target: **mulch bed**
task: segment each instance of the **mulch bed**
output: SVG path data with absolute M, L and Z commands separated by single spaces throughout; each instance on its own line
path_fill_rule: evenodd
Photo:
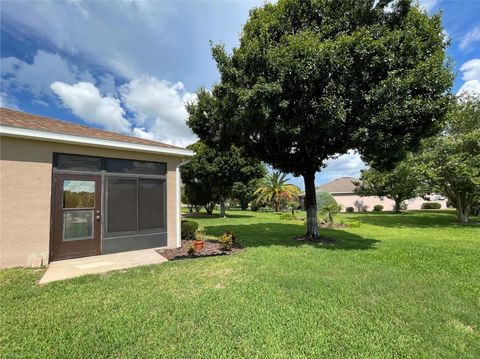
M 210 240 L 204 241 L 204 248 L 201 250 L 197 250 L 191 255 L 188 254 L 188 249 L 190 245 L 194 245 L 194 240 L 182 240 L 182 244 L 180 248 L 160 250 L 157 252 L 169 260 L 176 260 L 196 258 L 213 256 L 226 255 L 236 253 L 242 250 L 242 246 L 238 244 L 233 245 L 230 251 L 226 251 L 222 249 L 220 245 L 217 241 Z

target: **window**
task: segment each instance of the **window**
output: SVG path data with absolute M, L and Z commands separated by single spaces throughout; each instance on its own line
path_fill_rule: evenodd
M 138 190 L 138 208 L 139 230 L 162 228 L 164 227 L 164 180 L 144 179 L 139 179 Z
M 129 178 L 113 177 L 107 177 L 107 233 L 151 231 L 157 229 L 165 229 L 165 181 L 161 179 Z
M 132 231 L 137 231 L 137 179 L 132 179 L 109 177 L 107 183 L 108 198 L 107 219 L 108 226 L 107 231 L 111 233 L 113 232 Z
M 154 175 L 166 175 L 166 163 L 135 160 L 106 158 L 65 154 L 54 154 L 54 166 L 56 170 L 90 172 L 99 172 L 102 170 L 112 173 L 139 174 Z
M 380 201 L 384 202 L 382 201 L 384 201 L 384 196 L 379 196 Z
M 122 159 L 106 159 L 106 171 L 112 173 L 121 173 L 138 174 L 161 175 L 166 175 L 166 164 L 164 163 L 151 162 L 130 160 Z
M 93 230 L 94 226 L 93 221 L 93 210 L 83 210 L 79 211 L 67 211 L 63 213 L 63 241 L 88 240 L 93 238 Z
M 95 199 L 95 181 L 75 180 L 65 180 L 63 184 L 63 208 L 93 208 Z
M 102 162 L 101 158 L 95 157 L 84 156 L 76 155 L 72 155 L 57 154 L 55 157 L 55 167 L 59 170 L 84 171 L 93 172 L 97 172 L 101 171 L 102 167 Z

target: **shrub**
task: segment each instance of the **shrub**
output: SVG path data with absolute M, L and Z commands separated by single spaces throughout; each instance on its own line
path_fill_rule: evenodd
M 326 191 L 317 191 L 316 193 L 316 197 L 317 207 L 320 212 L 325 212 L 326 208 L 332 205 L 337 205 L 337 203 L 335 199 L 332 194 Z
M 193 256 L 193 255 L 195 252 L 195 248 L 193 244 L 190 244 L 187 249 L 187 252 L 189 256 Z
M 439 209 L 441 208 L 441 204 L 437 202 L 425 202 L 421 204 L 421 209 Z
M 373 207 L 373 211 L 377 212 L 378 210 L 378 212 L 383 210 L 384 208 L 384 206 L 382 205 L 378 205 L 380 204 L 376 205 Z
M 280 219 L 285 220 L 296 220 L 297 218 L 296 216 L 290 213 L 284 213 L 280 215 Z
M 359 200 L 356 200 L 354 203 L 354 205 L 358 212 L 366 212 L 368 210 L 368 206 L 364 205 L 363 201 Z
M 318 211 L 324 218 L 327 222 L 333 223 L 333 214 L 337 213 L 341 210 L 341 206 L 337 204 L 335 199 L 332 194 L 326 191 L 317 191 L 316 193 L 317 207 Z
M 408 203 L 404 201 L 404 203 L 403 201 L 400 205 L 400 210 L 407 210 L 408 208 Z
M 235 238 L 232 232 L 226 231 L 223 235 L 219 237 L 219 240 L 218 240 L 222 250 L 229 251 L 230 251 L 235 241 Z
M 185 220 L 181 222 L 181 236 L 182 240 L 194 240 L 195 238 L 195 234 L 198 228 L 198 223 L 196 222 Z
M 354 211 L 354 207 L 346 207 L 346 212 L 349 213 L 353 213 Z
M 200 241 L 205 241 L 206 239 L 206 234 L 204 230 L 196 230 L 195 235 L 195 240 Z
M 355 220 L 346 220 L 342 223 L 348 228 L 355 228 L 360 227 L 361 223 L 359 221 Z

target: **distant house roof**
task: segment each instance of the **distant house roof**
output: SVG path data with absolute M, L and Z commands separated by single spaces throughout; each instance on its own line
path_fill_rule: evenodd
M 316 191 L 321 190 L 329 192 L 333 194 L 337 193 L 354 193 L 355 186 L 354 182 L 358 182 L 360 179 L 353 177 L 341 177 L 323 185 L 316 188 Z
M 0 134 L 6 136 L 27 138 L 59 142 L 72 143 L 124 149 L 137 151 L 152 152 L 182 156 L 189 156 L 194 155 L 192 151 L 187 149 L 155 141 L 124 135 L 73 123 L 44 117 L 27 113 L 4 108 L 0 108 Z

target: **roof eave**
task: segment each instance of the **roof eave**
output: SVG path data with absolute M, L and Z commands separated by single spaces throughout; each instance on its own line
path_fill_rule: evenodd
M 0 135 L 4 136 L 39 140 L 44 141 L 65 143 L 88 146 L 92 146 L 139 152 L 157 153 L 158 154 L 182 157 L 190 157 L 194 155 L 193 151 L 186 149 L 165 147 L 133 143 L 100 139 L 89 137 L 79 136 L 50 132 L 7 126 L 0 126 Z

